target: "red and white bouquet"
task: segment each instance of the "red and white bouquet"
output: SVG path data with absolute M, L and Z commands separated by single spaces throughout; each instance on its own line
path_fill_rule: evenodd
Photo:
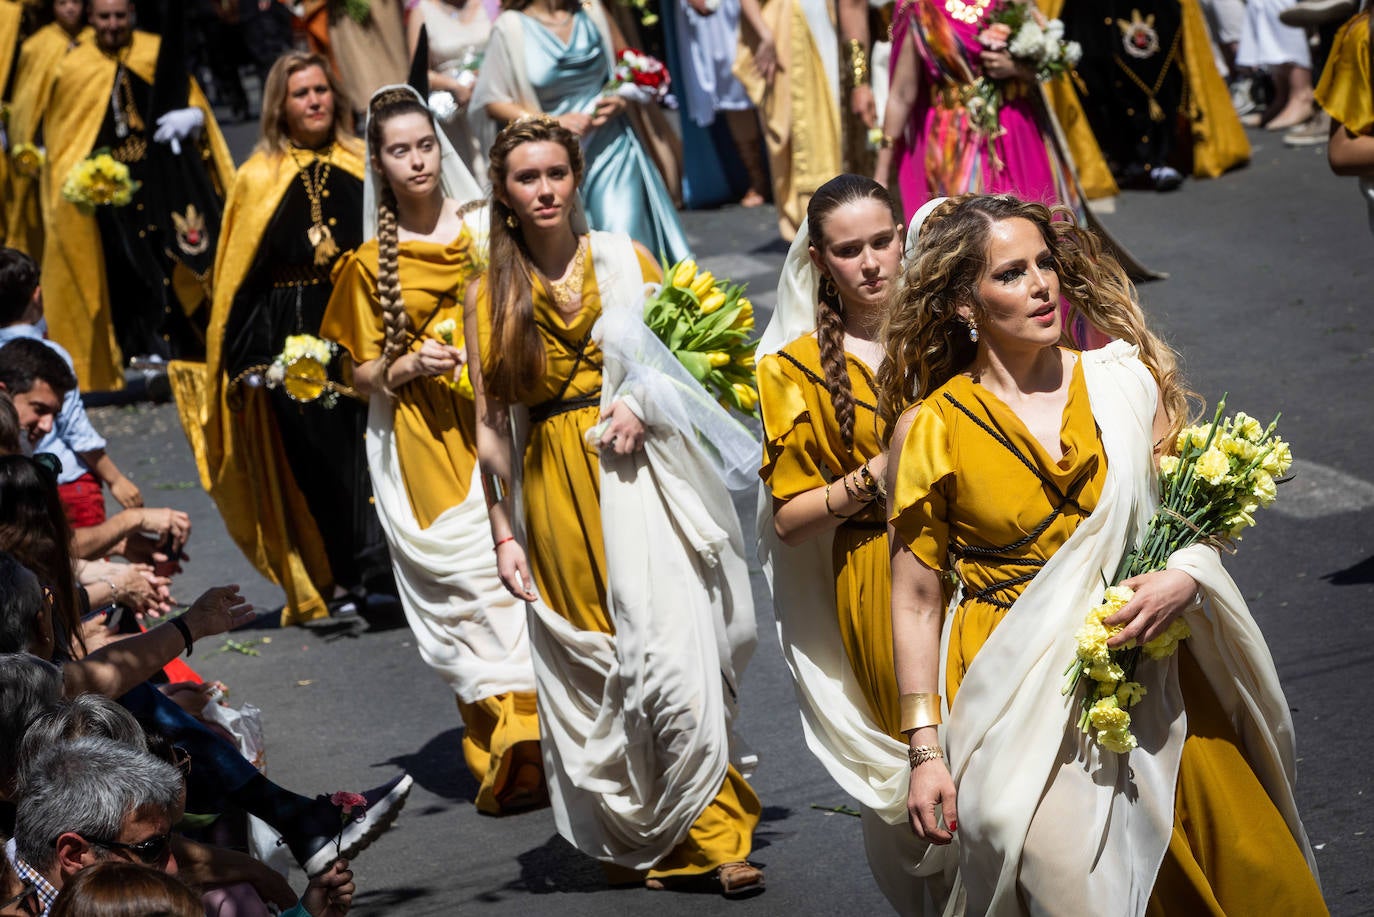
M 661 60 L 633 48 L 624 48 L 619 54 L 612 71 L 612 78 L 603 89 L 602 96 L 618 95 L 630 101 L 642 103 L 655 103 L 671 109 L 677 108 L 677 100 L 671 93 L 671 76 L 666 66 Z
M 1046 81 L 1072 69 L 1081 58 L 1082 50 L 1077 42 L 1063 40 L 1064 26 L 1059 19 L 1048 19 L 1032 4 L 1019 0 L 1003 0 L 985 17 L 986 27 L 977 35 L 980 45 L 990 51 L 1007 51 L 1016 63 L 1031 71 L 1036 81 Z M 992 137 L 1001 136 L 999 112 L 1005 101 L 1003 81 L 979 76 L 969 89 L 964 100 L 974 130 Z

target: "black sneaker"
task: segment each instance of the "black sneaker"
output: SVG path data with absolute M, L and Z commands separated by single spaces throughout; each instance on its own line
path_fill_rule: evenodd
M 344 823 L 342 811 L 325 796 L 318 797 L 314 808 L 299 820 L 297 829 L 282 837 L 308 877 L 313 878 L 327 871 L 337 858 L 352 859 L 391 826 L 404 805 L 414 780 L 406 773 L 390 781 L 361 794 L 367 801 L 366 811 L 360 819 Z

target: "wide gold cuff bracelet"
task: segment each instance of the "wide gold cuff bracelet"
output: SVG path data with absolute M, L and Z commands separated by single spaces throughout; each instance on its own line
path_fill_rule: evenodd
M 904 733 L 910 732 L 924 727 L 942 724 L 941 707 L 941 696 L 933 693 L 908 693 L 900 696 L 901 713 L 900 718 L 900 731 Z

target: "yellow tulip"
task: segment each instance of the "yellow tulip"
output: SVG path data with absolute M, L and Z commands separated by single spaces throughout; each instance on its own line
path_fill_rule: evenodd
M 688 290 L 697 274 L 697 264 L 691 259 L 687 259 L 682 262 L 672 271 L 671 285 Z
M 713 313 L 722 307 L 726 301 L 726 295 L 718 290 L 713 290 L 701 300 L 700 307 L 700 311 L 704 314 L 709 314 Z
M 759 398 L 753 388 L 743 383 L 733 383 L 732 388 L 737 397 L 742 408 L 746 410 L 752 410 Z
M 696 296 L 699 301 L 707 297 L 712 291 L 715 285 L 715 279 L 709 270 L 698 274 L 696 278 L 691 284 L 690 288 L 692 293 Z
M 729 365 L 731 358 L 729 354 L 721 351 L 715 351 L 708 354 L 709 361 L 712 368 L 720 368 Z
M 755 358 L 753 354 L 744 353 L 738 356 L 735 361 L 737 365 L 747 369 L 752 369 L 756 367 Z

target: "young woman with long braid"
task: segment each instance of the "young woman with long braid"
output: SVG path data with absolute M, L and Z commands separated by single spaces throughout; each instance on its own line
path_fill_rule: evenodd
M 691 377 L 643 323 L 644 283 L 659 279 L 659 266 L 643 246 L 620 233 L 587 232 L 576 190 L 584 166 L 578 138 L 550 117 L 514 121 L 490 148 L 492 266 L 469 295 L 467 340 L 478 405 L 479 457 L 489 480 L 491 533 L 502 579 L 513 594 L 530 604 L 543 745 L 558 831 L 583 852 L 641 875 L 651 889 L 710 883 L 729 896 L 761 891 L 763 872 L 746 861 L 762 806 L 731 758 L 730 729 L 741 670 L 754 646 L 754 625 L 744 546 L 723 474 L 747 484 L 755 442 Z M 528 432 L 519 451 L 508 420 L 527 416 Z
M 883 357 L 878 335 L 901 270 L 903 240 L 899 214 L 889 193 L 870 178 L 846 173 L 823 184 L 809 200 L 806 216 L 783 269 L 775 313 L 760 341 L 758 374 L 764 433 L 758 524 L 761 557 L 772 582 L 781 646 L 791 669 L 808 745 L 838 784 L 861 804 L 871 869 L 893 906 L 905 914 L 910 882 L 886 851 L 901 843 L 881 826 L 893 820 L 905 831 L 905 756 L 902 748 L 889 611 L 890 563 L 883 495 L 878 486 L 886 474 L 887 442 L 878 420 L 874 375 Z
M 503 588 L 486 534 L 486 508 L 477 478 L 474 406 L 471 391 L 464 388 L 462 336 L 463 295 L 485 255 L 473 241 L 485 215 L 469 203 L 481 193 L 416 92 L 408 87 L 386 87 L 371 99 L 367 129 L 369 168 L 365 198 L 376 200 L 376 237 L 360 246 L 341 266 L 320 333 L 344 346 L 353 361 L 356 387 L 370 396 L 367 449 L 378 513 L 388 539 L 399 595 L 423 658 L 442 675 L 454 691 L 465 726 L 462 752 L 478 784 L 477 809 L 494 815 L 540 804 L 545 800 L 538 744 L 539 734 L 524 609 Z

